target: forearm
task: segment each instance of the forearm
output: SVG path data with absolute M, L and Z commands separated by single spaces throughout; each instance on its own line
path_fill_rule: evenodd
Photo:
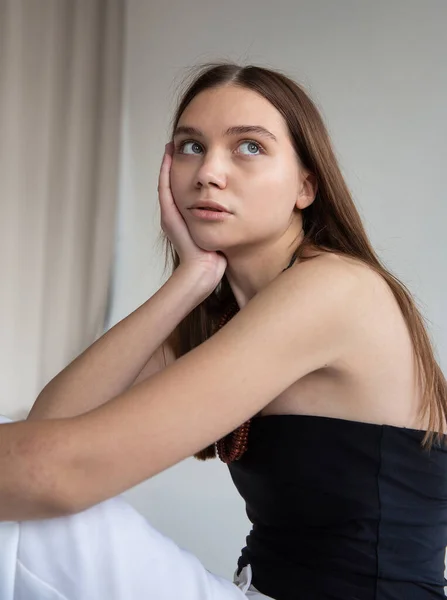
M 39 395 L 28 415 L 28 419 L 59 418 L 75 416 L 92 410 L 128 389 L 157 348 L 162 344 L 184 317 L 188 315 L 208 294 L 202 291 L 201 276 L 198 272 L 179 267 L 163 286 L 145 303 L 108 331 L 48 383 Z

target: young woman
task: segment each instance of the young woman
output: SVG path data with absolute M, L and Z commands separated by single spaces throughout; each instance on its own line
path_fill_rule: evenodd
M 181 98 L 161 168 L 158 188 L 167 257 L 173 257 L 173 274 L 155 295 L 86 350 L 43 389 L 26 421 L 0 425 L 0 519 L 21 523 L 21 564 L 31 571 L 33 539 L 55 550 L 38 577 L 46 583 L 63 578 L 66 598 L 240 598 L 363 600 L 425 600 L 444 597 L 444 554 L 447 543 L 447 453 L 444 442 L 447 401 L 447 383 L 435 359 L 422 319 L 407 289 L 385 269 L 373 251 L 338 166 L 322 118 L 305 92 L 284 74 L 259 67 L 224 63 L 204 66 Z M 227 464 L 253 524 L 232 584 L 208 572 L 197 560 L 146 524 L 134 550 L 129 532 L 140 530 L 142 518 L 122 508 L 115 496 L 192 455 L 201 460 L 218 456 Z M 97 587 L 123 562 L 128 566 L 102 596 Z M 76 561 L 65 560 L 70 534 L 78 553 Z M 118 529 L 101 544 L 103 514 L 108 525 Z M 126 582 L 138 581 L 138 594 L 126 593 Z M 127 534 L 118 545 L 120 526 Z M 89 534 L 98 531 L 92 548 Z M 94 567 L 106 564 L 106 575 Z

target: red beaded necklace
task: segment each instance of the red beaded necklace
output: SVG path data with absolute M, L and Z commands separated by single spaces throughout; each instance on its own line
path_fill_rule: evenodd
M 216 451 L 221 461 L 227 464 L 240 459 L 247 449 L 248 443 L 248 436 L 252 419 L 250 419 L 215 443 Z M 223 315 L 216 330 L 218 330 L 222 327 L 239 311 L 239 306 L 235 300 Z M 283 271 L 283 272 L 292 266 L 297 256 L 297 252 L 295 252 L 288 266 Z

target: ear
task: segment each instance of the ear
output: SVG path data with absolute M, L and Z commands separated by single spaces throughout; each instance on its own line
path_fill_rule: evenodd
M 299 191 L 296 202 L 296 208 L 301 210 L 306 208 L 312 204 L 315 199 L 317 193 L 318 187 L 316 175 L 307 171 L 303 171 L 302 176 L 301 183 Z

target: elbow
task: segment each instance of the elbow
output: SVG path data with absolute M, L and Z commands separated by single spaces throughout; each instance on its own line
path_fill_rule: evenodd
M 0 423 L 0 521 L 24 521 L 58 517 L 73 514 L 78 510 L 68 489 L 69 474 L 66 468 L 68 455 L 64 445 L 64 437 L 60 427 L 55 427 L 52 421 L 29 422 L 24 421 Z
M 79 499 L 74 496 L 68 486 L 64 483 L 65 477 L 61 478 L 58 474 L 59 472 L 56 468 L 53 472 L 48 474 L 48 477 L 44 477 L 40 480 L 36 480 L 33 496 L 36 508 L 39 512 L 39 516 L 34 518 L 53 518 L 70 516 L 82 510 Z
M 67 502 L 61 494 L 50 493 L 45 479 L 41 477 L 29 477 L 30 465 L 22 464 L 18 456 L 9 461 L 7 468 L 2 470 L 0 477 L 0 521 L 13 521 L 17 522 L 52 518 L 71 515 L 76 511 L 71 502 Z
M 77 438 L 72 435 L 73 419 L 38 419 L 9 423 L 1 425 L 0 440 L 0 520 L 18 521 L 33 520 L 72 515 L 81 512 L 96 503 L 94 498 L 90 495 L 87 474 L 89 470 L 84 459 L 86 448 L 76 443 Z
M 53 518 L 73 515 L 84 510 L 87 506 L 81 487 L 76 484 L 76 478 L 69 462 L 60 457 L 56 457 L 55 460 L 51 459 L 45 464 L 37 462 L 33 478 L 34 482 L 34 486 L 33 495 L 36 502 L 36 506 L 40 507 L 41 515 L 39 518 Z
M 21 495 L 12 502 L 2 502 L 0 521 L 14 521 L 18 522 L 31 521 L 46 519 L 50 519 L 74 514 L 75 511 L 68 509 L 60 503 L 50 502 L 41 499 L 31 495 L 25 498 Z
M 70 448 L 64 425 L 61 421 L 42 420 L 33 422 L 24 422 L 29 428 L 29 434 L 16 453 L 18 460 L 16 478 L 18 485 L 18 496 L 23 499 L 27 499 L 27 505 L 21 507 L 26 520 L 52 518 L 71 515 L 80 512 L 80 497 L 74 493 L 74 481 Z M 21 518 L 15 520 L 25 520 Z

